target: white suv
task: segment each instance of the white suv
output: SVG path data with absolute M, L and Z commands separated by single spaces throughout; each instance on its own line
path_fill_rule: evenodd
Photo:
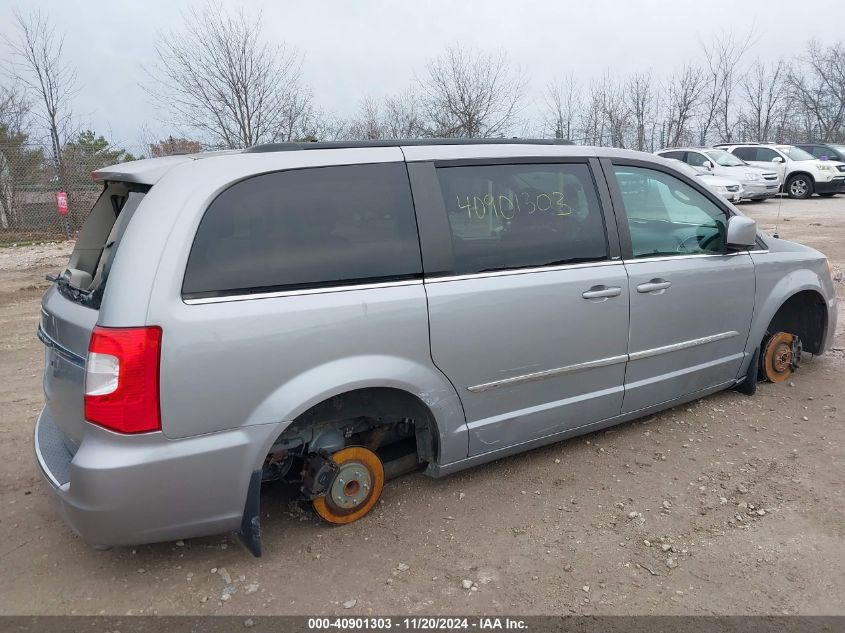
M 844 164 L 837 161 L 820 161 L 811 154 L 799 148 L 789 145 L 749 143 L 721 144 L 714 146 L 725 150 L 754 166 L 773 169 L 779 173 L 784 191 L 792 198 L 802 199 L 809 198 L 814 192 L 824 197 L 829 197 L 839 193 L 845 193 L 845 173 L 839 169 Z

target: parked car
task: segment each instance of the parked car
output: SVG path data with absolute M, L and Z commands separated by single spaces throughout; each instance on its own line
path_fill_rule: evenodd
M 711 172 L 716 175 L 738 181 L 743 189 L 742 198 L 750 200 L 763 200 L 777 195 L 781 185 L 780 179 L 777 172 L 771 169 L 766 169 L 750 165 L 744 161 L 723 149 L 685 147 L 660 150 L 656 153 L 662 157 L 680 160 L 697 169 Z
M 833 160 L 841 163 L 845 163 L 845 145 L 837 144 L 813 143 L 798 143 L 795 146 L 811 154 L 820 160 Z M 845 164 L 837 166 L 840 172 L 845 172 Z
M 672 158 L 668 158 L 675 168 L 693 178 L 699 178 L 704 182 L 719 195 L 729 201 L 737 203 L 742 199 L 743 193 L 742 185 L 737 181 L 722 177 L 714 174 L 703 168 L 699 169 L 679 160 Z
M 174 156 L 118 164 L 93 173 L 104 188 L 79 234 L 68 264 L 43 297 L 38 335 L 46 346 L 45 399 L 35 430 L 36 459 L 67 523 L 92 545 L 111 546 L 170 540 L 236 530 L 252 553 L 260 554 L 259 490 L 264 482 L 290 481 L 324 520 L 341 525 L 363 517 L 378 502 L 385 480 L 418 466 L 434 477 L 664 410 L 730 387 L 753 394 L 759 376 L 776 382 L 790 377 L 804 350 L 819 355 L 831 344 L 837 314 L 829 264 L 821 252 L 756 232 L 756 225 L 697 178 L 688 177 L 654 154 L 501 138 L 492 141 L 422 141 L 280 144 L 224 153 Z
M 724 149 L 752 165 L 771 168 L 777 171 L 783 183 L 783 189 L 791 198 L 802 199 L 808 198 L 814 193 L 824 197 L 829 197 L 845 191 L 845 174 L 840 171 L 840 163 L 833 161 L 820 161 L 811 154 L 795 146 L 787 145 L 745 143 L 741 144 L 721 144 L 714 147 Z

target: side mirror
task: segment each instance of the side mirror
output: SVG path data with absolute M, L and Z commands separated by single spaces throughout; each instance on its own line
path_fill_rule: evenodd
M 819 157 L 820 162 L 821 161 L 825 161 L 830 160 L 828 156 L 827 155 L 823 155 Z
M 727 245 L 735 247 L 748 247 L 756 244 L 757 230 L 757 223 L 752 219 L 748 217 L 740 215 L 734 215 L 729 218 L 727 229 Z
M 704 162 L 702 166 L 709 171 L 712 171 L 714 167 L 713 163 L 708 160 Z
M 782 157 L 778 156 L 775 156 L 771 161 L 771 162 L 776 163 L 783 163 L 784 161 Z

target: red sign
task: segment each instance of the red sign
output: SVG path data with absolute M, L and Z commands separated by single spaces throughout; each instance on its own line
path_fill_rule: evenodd
M 57 209 L 60 215 L 64 217 L 68 214 L 68 200 L 66 192 L 56 192 L 55 197 L 56 199 Z

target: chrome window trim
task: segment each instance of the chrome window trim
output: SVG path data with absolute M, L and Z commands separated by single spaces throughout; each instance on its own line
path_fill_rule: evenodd
M 686 349 L 739 336 L 739 332 L 735 331 L 729 331 L 664 346 L 644 350 L 637 352 L 629 353 L 629 361 L 639 360 Z
M 667 261 L 674 261 L 684 259 L 707 258 L 714 258 L 733 257 L 747 253 L 748 251 L 744 250 L 740 251 L 725 253 L 707 253 L 689 254 L 665 256 L 665 255 L 650 257 L 644 257 L 625 259 L 623 260 L 626 265 L 644 262 Z
M 283 291 L 276 291 L 235 295 L 230 295 L 219 297 L 195 298 L 182 298 L 183 303 L 190 305 L 199 305 L 261 299 L 289 297 L 352 291 L 357 291 L 383 288 L 422 285 L 422 279 L 408 280 L 332 286 L 325 286 L 306 289 Z
M 425 277 L 425 283 L 428 284 L 484 278 L 558 271 L 613 265 L 621 265 L 623 261 L 619 258 L 593 262 L 588 262 L 550 266 L 540 266 L 536 267 L 507 269 L 486 272 L 430 277 Z
M 620 355 L 542 371 L 513 377 L 481 384 L 479 385 L 468 387 L 467 390 L 474 393 L 478 393 L 506 386 L 535 381 L 583 370 L 613 365 L 627 361 L 628 355 Z
M 736 331 L 728 331 L 708 336 L 632 353 L 614 356 L 605 358 L 512 377 L 468 387 L 467 390 L 473 393 L 480 393 L 502 387 L 517 385 L 559 376 L 570 373 L 653 357 L 735 337 L 740 333 Z

